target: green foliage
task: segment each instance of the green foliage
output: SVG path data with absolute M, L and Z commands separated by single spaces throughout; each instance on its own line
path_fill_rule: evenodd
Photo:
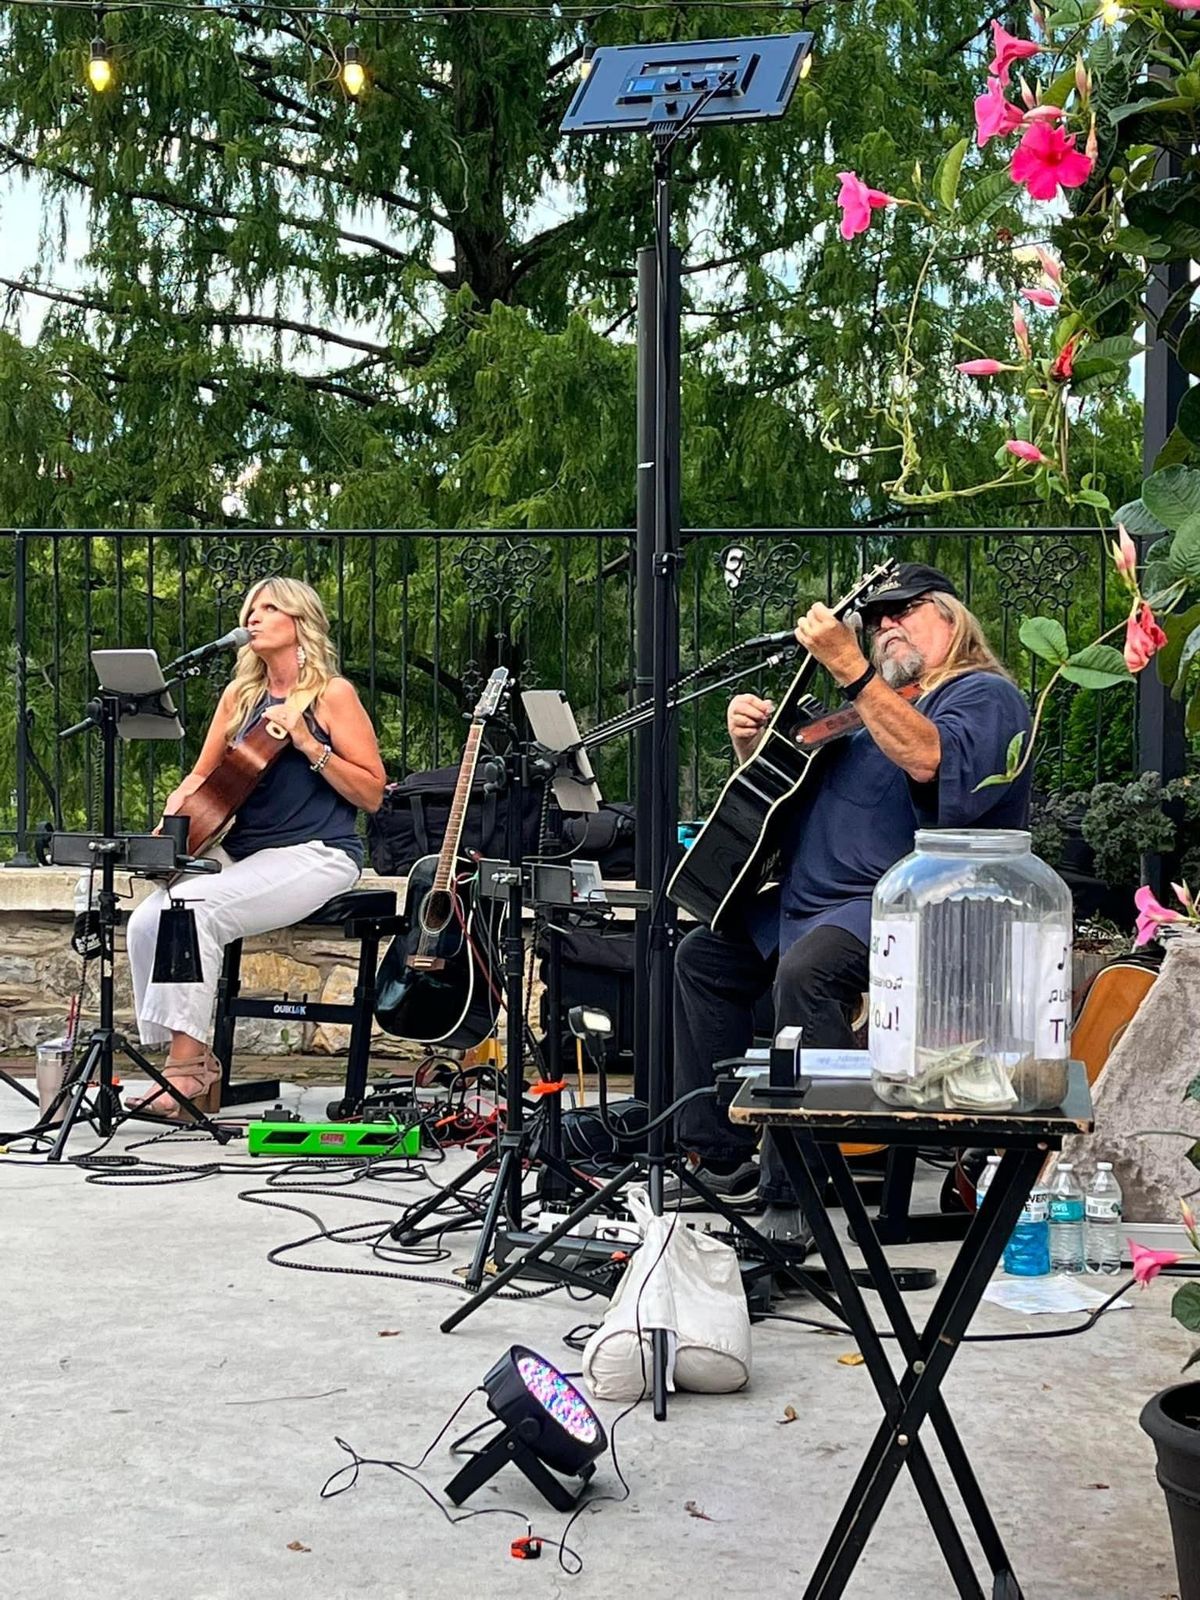
M 1129 781 L 1098 783 L 1091 792 L 1076 797 L 1084 807 L 1081 833 L 1094 852 L 1097 875 L 1112 887 L 1134 889 L 1141 880 L 1141 856 L 1146 853 L 1181 854 L 1183 880 L 1200 884 L 1200 783 L 1190 776 L 1163 785 L 1159 773 L 1144 773 Z

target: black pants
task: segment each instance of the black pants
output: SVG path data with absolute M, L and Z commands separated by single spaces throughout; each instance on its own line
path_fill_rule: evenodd
M 855 1042 L 851 1024 L 868 981 L 868 951 L 861 941 L 840 928 L 821 926 L 797 940 L 780 959 L 763 957 L 749 937 L 718 934 L 707 928 L 694 929 L 681 941 L 675 960 L 675 1095 L 712 1084 L 714 1062 L 745 1053 L 754 1039 L 754 1004 L 774 984 L 775 1030 L 795 1024 L 803 1028 L 803 1045 L 853 1049 Z M 678 1121 L 681 1145 L 705 1158 L 727 1161 L 749 1156 L 758 1134 L 733 1124 L 711 1099 L 701 1099 L 681 1108 Z M 768 1203 L 790 1205 L 797 1203 L 768 1138 L 764 1142 L 761 1196 Z

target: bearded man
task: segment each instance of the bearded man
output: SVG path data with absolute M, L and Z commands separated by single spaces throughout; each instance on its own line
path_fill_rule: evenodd
M 853 1023 L 867 985 L 871 897 L 878 878 L 912 849 L 916 828 L 1025 828 L 1028 822 L 1031 770 L 1009 783 L 978 789 L 981 780 L 1005 770 L 1011 740 L 1031 728 L 1029 708 L 946 575 L 929 566 L 906 562 L 861 607 L 866 657 L 858 633 L 818 603 L 797 622 L 796 640 L 823 666 L 861 715 L 863 728 L 824 751 L 811 783 L 802 786 L 786 831 L 780 890 L 760 896 L 745 927 L 729 933 L 696 928 L 681 943 L 676 956 L 675 1096 L 714 1082 L 714 1062 L 744 1054 L 753 1040 L 755 1003 L 773 987 L 776 1029 L 799 1024 L 804 1047 L 854 1048 Z M 766 1140 L 762 1172 L 752 1158 L 755 1135 L 732 1124 L 712 1100 L 703 1098 L 681 1109 L 680 1142 L 696 1175 L 731 1205 L 765 1205 L 764 1231 L 778 1237 L 800 1237 L 805 1230 L 794 1196 Z M 775 708 L 769 701 L 744 693 L 730 702 L 726 723 L 739 763 L 750 759 Z M 667 1203 L 692 1204 L 691 1191 L 673 1174 L 667 1180 Z M 896 692 L 913 683 L 922 691 L 914 702 Z

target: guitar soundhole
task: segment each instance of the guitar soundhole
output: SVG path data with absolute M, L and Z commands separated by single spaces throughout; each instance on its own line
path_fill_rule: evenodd
M 440 933 L 450 922 L 453 915 L 453 901 L 449 892 L 433 890 L 426 897 L 421 910 L 421 924 L 426 931 L 432 933 Z

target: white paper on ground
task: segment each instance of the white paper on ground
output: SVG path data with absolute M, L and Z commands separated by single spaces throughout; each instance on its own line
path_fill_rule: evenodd
M 994 1280 L 984 1292 L 983 1299 L 1020 1314 L 1067 1313 L 1092 1310 L 1105 1301 L 1118 1285 L 1110 1278 L 1103 1279 L 1111 1287 L 1102 1290 L 1072 1275 L 1060 1274 L 1029 1278 L 1005 1277 Z M 1111 1310 L 1133 1309 L 1127 1298 L 1115 1303 Z

